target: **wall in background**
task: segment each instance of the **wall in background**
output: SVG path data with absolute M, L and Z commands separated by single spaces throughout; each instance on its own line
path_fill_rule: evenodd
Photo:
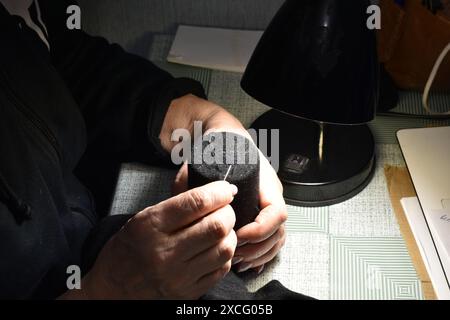
M 155 34 L 174 34 L 178 24 L 185 24 L 203 26 L 212 26 L 241 29 L 261 30 L 266 28 L 270 21 L 284 1 L 280 0 L 94 0 L 79 0 L 82 10 L 82 18 L 83 28 L 90 33 L 103 36 L 112 41 L 120 44 L 129 50 L 139 45 L 139 42 L 147 41 Z

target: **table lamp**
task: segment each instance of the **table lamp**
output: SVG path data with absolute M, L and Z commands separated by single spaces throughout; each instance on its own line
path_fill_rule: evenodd
M 351 198 L 365 188 L 373 176 L 375 168 L 375 142 L 367 123 L 373 119 L 378 101 L 379 73 L 375 32 L 367 27 L 369 1 L 315 0 L 287 0 L 281 8 L 263 35 L 253 54 L 242 79 L 241 86 L 249 95 L 272 109 L 256 120 L 251 127 L 255 129 L 280 129 L 280 166 L 278 174 L 284 186 L 284 195 L 287 203 L 302 206 L 322 206 L 335 204 Z

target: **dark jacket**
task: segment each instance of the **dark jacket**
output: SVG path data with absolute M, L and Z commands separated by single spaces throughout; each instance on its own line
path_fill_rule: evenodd
M 50 52 L 35 32 L 28 28 L 21 18 L 12 16 L 0 5 L 0 298 L 55 298 L 66 290 L 66 268 L 70 265 L 80 265 L 85 241 L 88 236 L 106 214 L 120 163 L 128 161 L 155 162 L 161 149 L 158 137 L 167 108 L 172 100 L 189 93 L 204 97 L 202 86 L 193 80 L 174 78 L 148 61 L 125 52 L 118 45 L 111 45 L 104 39 L 90 36 L 81 31 L 70 31 L 66 27 L 68 1 L 41 0 L 40 4 L 51 47 Z

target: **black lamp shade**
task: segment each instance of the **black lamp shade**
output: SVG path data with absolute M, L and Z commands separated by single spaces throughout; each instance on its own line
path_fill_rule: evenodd
M 275 17 L 260 41 L 250 61 L 240 85 L 250 96 L 271 107 L 295 116 L 322 122 L 338 124 L 362 124 L 373 120 L 378 98 L 378 88 L 379 66 L 377 57 L 375 32 L 367 27 L 367 11 L 370 1 L 360 0 L 355 1 L 343 0 L 287 0 Z

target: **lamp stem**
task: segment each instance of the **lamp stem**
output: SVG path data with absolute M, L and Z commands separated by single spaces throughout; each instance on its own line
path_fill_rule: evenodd
M 324 124 L 323 122 L 319 122 L 320 131 L 319 138 L 319 142 L 318 146 L 319 148 L 318 152 L 319 156 L 319 161 L 321 162 L 323 161 L 323 157 L 324 141 Z

